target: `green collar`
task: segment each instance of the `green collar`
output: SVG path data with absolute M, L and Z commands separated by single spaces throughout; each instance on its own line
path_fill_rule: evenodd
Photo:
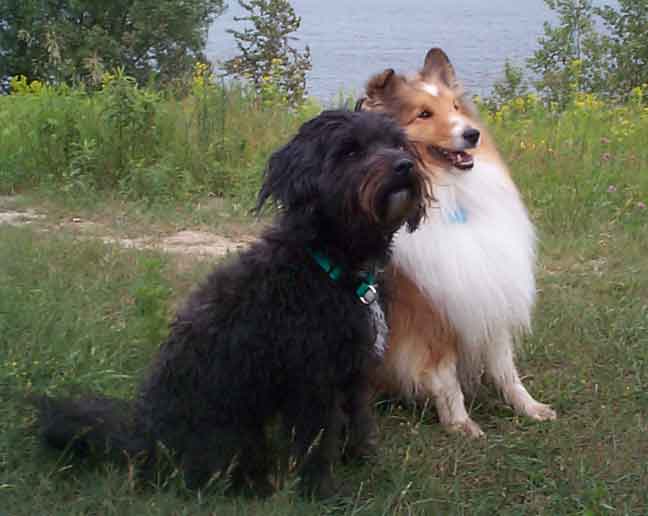
M 361 273 L 362 280 L 355 290 L 356 295 L 362 303 L 368 305 L 376 301 L 377 297 L 376 281 L 373 273 L 368 272 Z M 341 267 L 332 263 L 329 258 L 320 252 L 309 248 L 308 252 L 322 269 L 326 272 L 333 281 L 338 281 L 342 275 L 343 271 Z

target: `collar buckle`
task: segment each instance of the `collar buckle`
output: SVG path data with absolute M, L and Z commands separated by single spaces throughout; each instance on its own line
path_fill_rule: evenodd
M 377 300 L 378 296 L 376 288 L 372 285 L 368 285 L 368 287 L 364 294 L 358 296 L 360 301 L 365 305 L 369 305 L 373 303 Z
M 366 305 L 370 305 L 376 301 L 378 297 L 377 289 L 373 285 L 369 284 L 365 284 L 367 288 L 363 294 L 358 293 L 358 297 L 361 302 Z
M 375 284 L 375 278 L 373 272 L 362 272 L 359 277 L 364 278 L 355 291 L 355 294 L 363 305 L 369 305 L 375 302 L 378 298 L 378 293 Z M 308 252 L 316 262 L 328 275 L 334 281 L 338 281 L 343 273 L 342 267 L 332 264 L 328 257 L 321 253 L 312 249 L 308 248 Z

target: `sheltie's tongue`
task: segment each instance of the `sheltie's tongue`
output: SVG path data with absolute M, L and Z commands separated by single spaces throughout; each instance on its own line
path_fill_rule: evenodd
M 439 147 L 430 146 L 430 149 L 446 160 L 454 167 L 463 170 L 469 170 L 473 168 L 474 164 L 473 156 L 463 151 L 457 151 L 446 149 Z
M 465 152 L 461 151 L 448 151 L 448 157 L 454 167 L 458 168 L 462 170 L 468 170 L 473 168 L 474 162 L 473 157 L 469 154 Z

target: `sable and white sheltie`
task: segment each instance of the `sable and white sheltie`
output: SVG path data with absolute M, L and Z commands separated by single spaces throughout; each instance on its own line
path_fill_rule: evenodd
M 395 242 L 392 265 L 387 274 L 391 297 L 388 313 L 391 333 L 383 367 L 377 374 L 376 383 L 382 389 L 417 399 L 432 397 L 442 424 L 446 429 L 474 436 L 483 436 L 482 429 L 468 416 L 463 393 L 473 394 L 484 374 L 493 383 L 516 412 L 537 420 L 553 420 L 557 415 L 551 407 L 535 400 L 523 385 L 514 363 L 514 345 L 517 337 L 529 330 L 535 294 L 535 232 L 518 191 L 490 136 L 480 122 L 475 108 L 463 93 L 447 56 L 441 49 L 433 48 L 427 53 L 422 70 L 412 77 L 402 76 L 389 69 L 368 80 L 365 98 L 358 102 L 357 109 L 387 112 L 396 118 L 418 150 L 434 185 L 435 203 L 429 206 L 425 223 L 414 233 L 399 232 Z

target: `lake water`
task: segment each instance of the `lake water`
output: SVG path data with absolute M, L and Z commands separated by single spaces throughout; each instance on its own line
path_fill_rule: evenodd
M 341 89 L 347 92 L 360 92 L 369 76 L 389 66 L 406 73 L 419 69 L 427 50 L 438 45 L 447 52 L 456 69 L 458 76 L 471 92 L 483 95 L 487 93 L 495 80 L 501 77 L 504 63 L 507 58 L 521 65 L 537 47 L 537 37 L 543 33 L 543 21 L 555 19 L 542 0 L 292 0 L 291 4 L 302 19 L 302 25 L 297 35 L 300 45 L 308 44 L 311 50 L 313 68 L 308 76 L 308 93 L 326 101 L 332 100 Z M 233 37 L 225 32 L 226 28 L 236 27 L 233 17 L 244 13 L 236 0 L 230 0 L 230 7 L 225 15 L 216 20 L 210 31 L 207 54 L 214 61 L 223 60 L 234 55 L 236 48 Z

